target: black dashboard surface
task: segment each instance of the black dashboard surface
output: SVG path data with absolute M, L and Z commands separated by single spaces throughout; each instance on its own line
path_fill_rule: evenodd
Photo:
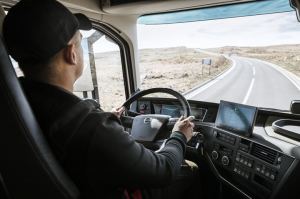
M 279 119 L 296 119 L 300 120 L 300 115 L 294 115 L 290 113 L 264 109 L 258 109 L 257 116 L 251 137 L 240 135 L 232 131 L 218 128 L 215 123 L 218 111 L 219 104 L 194 101 L 189 101 L 192 113 L 196 117 L 194 130 L 203 134 L 204 140 L 203 154 L 207 163 L 215 174 L 217 178 L 237 191 L 241 193 L 242 198 L 279 198 L 291 196 L 295 194 L 300 194 L 298 189 L 295 187 L 295 183 L 300 184 L 300 167 L 299 163 L 300 157 L 300 142 L 283 136 L 276 136 L 270 125 L 275 121 Z M 180 116 L 182 112 L 178 102 L 174 99 L 156 98 L 144 98 L 132 104 L 131 111 L 141 114 L 165 114 L 175 118 Z
M 172 100 L 164 98 L 156 98 L 156 100 L 153 100 L 153 98 L 144 98 L 134 103 L 131 107 L 131 111 L 133 111 L 142 114 L 164 114 L 172 116 L 170 117 L 178 118 L 181 116 L 183 111 L 179 104 L 176 100 Z M 210 103 L 204 103 L 199 102 L 195 103 L 190 103 L 191 109 L 191 115 L 195 116 L 196 121 L 210 122 L 214 122 L 216 118 L 216 116 L 218 109 L 218 104 Z

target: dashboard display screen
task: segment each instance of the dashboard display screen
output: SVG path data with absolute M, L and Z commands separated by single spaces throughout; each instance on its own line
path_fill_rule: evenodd
M 172 105 L 162 105 L 161 112 L 161 114 L 168 115 L 174 118 L 182 116 L 181 115 L 181 111 L 179 107 Z
M 158 114 L 168 115 L 174 118 L 179 118 L 182 114 L 183 116 L 183 111 L 181 107 L 177 105 L 170 105 L 164 104 L 160 106 L 156 105 L 154 105 L 155 113 Z M 207 110 L 208 109 L 201 108 L 191 107 L 191 115 L 195 117 L 195 120 L 202 121 L 203 121 L 204 118 L 206 114 Z
M 241 134 L 239 135 L 246 136 L 251 136 L 253 129 L 256 117 L 257 109 L 256 107 L 240 104 L 225 101 L 221 101 L 220 103 L 218 112 L 216 120 L 216 125 L 217 127 L 232 131 L 234 133 Z

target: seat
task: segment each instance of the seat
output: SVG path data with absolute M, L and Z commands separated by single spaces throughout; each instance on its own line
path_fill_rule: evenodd
M 78 199 L 80 196 L 78 188 L 76 186 L 63 170 L 51 151 L 45 138 L 26 99 L 15 73 L 13 67 L 3 43 L 2 39 L 0 39 L 0 129 L 0 195 L 2 199 L 5 194 L 5 198 L 24 199 Z M 4 13 L 2 9 L 2 15 Z

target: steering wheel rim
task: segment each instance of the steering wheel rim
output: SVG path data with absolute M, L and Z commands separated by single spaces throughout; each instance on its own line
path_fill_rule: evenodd
M 121 119 L 124 126 L 126 120 L 128 125 L 130 122 L 132 126 L 126 125 L 129 129 L 131 126 L 131 134 L 132 138 L 136 140 L 144 143 L 149 142 L 154 142 L 157 140 L 161 140 L 169 136 L 168 132 L 173 127 L 177 120 L 176 118 L 172 118 L 171 116 L 162 114 L 141 114 L 143 115 L 132 116 L 122 116 Z M 171 95 L 175 97 L 179 101 L 182 106 L 184 112 L 183 116 L 187 117 L 190 116 L 191 112 L 190 106 L 188 102 L 183 95 L 172 89 L 168 88 L 153 88 L 141 91 L 140 91 L 132 95 L 123 105 L 128 110 L 131 103 L 144 96 L 149 94 L 161 92 L 159 93 L 166 93 Z
M 121 119 L 123 123 L 124 119 L 132 121 L 131 132 L 131 137 L 137 141 L 146 142 L 155 142 L 155 140 L 160 140 L 164 138 L 169 135 L 166 133 L 161 133 L 166 131 L 163 130 L 166 126 L 168 128 L 173 127 L 177 120 L 168 115 L 158 114 L 146 114 L 140 115 L 134 117 L 128 116 L 122 116 Z M 183 109 L 183 116 L 187 117 L 191 115 L 191 110 L 190 106 L 188 102 L 182 94 L 169 88 L 152 88 L 137 92 L 130 97 L 129 97 L 123 105 L 128 111 L 131 103 L 144 96 L 149 94 L 156 93 L 165 93 L 169 94 L 173 96 L 178 100 L 181 105 Z
M 130 104 L 137 100 L 138 99 L 146 95 L 156 93 L 166 93 L 171 95 L 175 97 L 180 103 L 183 109 L 183 116 L 186 117 L 190 116 L 191 114 L 191 110 L 190 106 L 188 102 L 184 96 L 178 92 L 172 89 L 168 88 L 162 88 L 158 87 L 156 88 L 152 88 L 140 91 L 136 93 L 135 93 L 126 100 L 122 105 L 128 109 L 129 109 Z

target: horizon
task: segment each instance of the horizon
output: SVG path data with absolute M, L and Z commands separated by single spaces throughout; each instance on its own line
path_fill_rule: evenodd
M 204 49 L 221 48 L 229 46 L 232 47 L 263 47 L 283 45 L 296 45 L 300 44 L 300 24 L 297 20 L 295 12 L 290 12 L 278 13 L 272 14 L 251 16 L 212 20 L 173 24 L 153 25 L 147 25 L 137 24 L 138 49 L 155 49 L 176 47 L 180 47 Z M 94 44 L 94 53 L 118 51 L 119 47 L 102 37 Z M 84 32 L 83 35 L 88 36 L 90 32 Z
M 282 44 L 276 45 L 260 46 L 224 46 L 213 48 L 194 48 L 183 46 L 164 47 L 152 48 L 148 48 L 138 49 L 141 50 L 145 50 L 162 49 L 178 48 L 182 48 L 185 47 L 183 48 L 196 49 L 205 50 L 214 49 L 218 49 L 230 47 L 247 48 L 264 48 L 268 47 L 283 46 L 295 46 L 300 45 L 300 43 L 296 43 L 298 44 Z M 100 52 L 95 52 L 95 54 L 106 53 L 115 52 L 119 52 L 119 50 L 114 50 L 110 51 Z

